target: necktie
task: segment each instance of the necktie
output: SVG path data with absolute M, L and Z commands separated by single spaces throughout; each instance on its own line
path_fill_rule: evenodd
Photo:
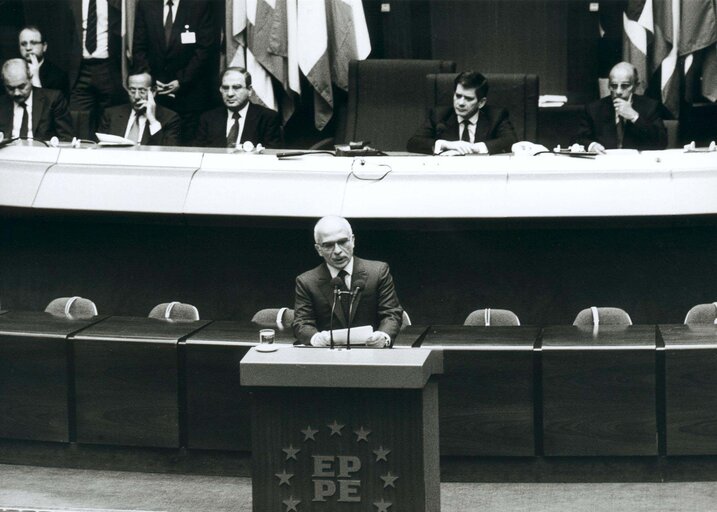
M 28 136 L 28 131 L 29 117 L 26 103 L 22 102 L 24 103 L 18 104 L 23 110 L 21 125 L 19 135 L 22 139 Z
M 235 120 L 231 127 L 229 133 L 227 137 L 227 147 L 232 148 L 236 147 L 239 129 L 239 122 L 240 116 L 239 112 L 234 112 L 232 118 Z
M 617 146 L 618 150 L 623 148 L 624 133 L 624 119 L 621 117 L 619 117 L 616 125 L 617 137 Z
M 87 19 L 87 24 L 85 40 L 85 47 L 90 54 L 94 53 L 97 48 L 97 9 L 96 0 L 89 0 Z
M 342 294 L 340 297 L 341 301 L 341 305 L 348 325 L 350 321 L 349 316 L 349 307 L 352 297 L 348 294 Z M 349 274 L 343 269 L 336 275 L 341 278 L 342 282 L 341 291 L 349 292 L 348 288 L 345 283 L 346 283 L 346 276 Z
M 461 137 L 461 141 L 471 142 L 470 141 L 470 133 L 469 128 L 471 124 L 469 120 L 465 120 L 462 122 L 463 126 L 463 131 Z
M 128 136 L 128 138 L 136 143 L 140 143 L 139 136 L 139 116 L 136 116 L 134 122 L 131 127 Z
M 172 31 L 173 21 L 173 12 L 172 10 L 173 4 L 172 0 L 168 0 L 167 3 L 168 7 L 167 16 L 164 23 L 165 39 L 166 46 L 169 46 Z

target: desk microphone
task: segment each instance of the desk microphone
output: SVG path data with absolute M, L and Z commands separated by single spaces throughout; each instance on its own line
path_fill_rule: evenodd
M 331 280 L 331 284 L 334 288 L 333 293 L 333 300 L 331 309 L 330 320 L 330 349 L 334 349 L 334 341 L 333 328 L 334 314 L 337 301 L 340 294 L 340 288 L 344 283 L 340 277 L 336 276 Z
M 351 321 L 352 314 L 354 302 L 365 286 L 365 281 L 359 279 L 358 278 L 354 284 L 354 289 L 350 292 L 350 298 L 348 315 L 347 324 L 347 350 L 350 350 L 350 343 Z

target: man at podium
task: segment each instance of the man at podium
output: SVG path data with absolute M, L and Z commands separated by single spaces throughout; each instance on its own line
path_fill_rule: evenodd
M 374 331 L 360 342 L 379 348 L 391 345 L 401 326 L 403 312 L 396 294 L 391 274 L 387 263 L 362 259 L 354 256 L 355 238 L 348 220 L 330 215 L 319 220 L 314 229 L 315 249 L 325 262 L 315 268 L 300 275 L 296 278 L 294 334 L 301 343 L 316 346 L 330 346 L 332 330 L 336 339 L 336 330 L 370 326 Z

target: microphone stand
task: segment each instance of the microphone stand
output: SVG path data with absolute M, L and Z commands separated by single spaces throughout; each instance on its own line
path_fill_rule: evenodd
M 360 288 L 358 285 L 354 290 L 350 292 L 350 299 L 348 316 L 347 323 L 348 326 L 347 331 L 347 350 L 350 350 L 351 346 L 350 345 L 351 321 L 352 312 L 355 299 L 358 295 Z
M 334 320 L 334 313 L 337 301 L 339 294 L 339 287 L 337 284 L 334 288 L 334 296 L 331 309 L 330 322 L 330 349 L 333 350 L 335 345 L 334 342 L 333 324 Z

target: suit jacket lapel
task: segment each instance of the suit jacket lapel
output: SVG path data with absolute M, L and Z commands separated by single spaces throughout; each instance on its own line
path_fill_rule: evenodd
M 458 140 L 459 136 L 459 130 L 457 117 L 454 112 L 452 112 L 446 121 L 446 130 L 442 138 L 446 140 Z
M 491 130 L 491 120 L 484 110 L 480 112 L 476 125 L 474 140 L 476 142 L 483 142 L 491 138 L 489 135 Z
M 36 139 L 38 136 L 37 132 L 40 121 L 43 117 L 44 112 L 46 108 L 46 99 L 44 96 L 39 90 L 34 88 L 33 90 L 32 113 L 32 129 L 33 135 Z
M 252 103 L 249 103 L 249 106 L 247 110 L 246 119 L 244 120 L 244 124 L 240 140 L 242 143 L 248 140 L 253 142 L 255 145 L 259 142 L 256 138 L 256 130 L 258 123 L 258 109 L 256 109 Z
M 321 275 L 319 279 L 319 288 L 330 306 L 334 301 L 334 288 L 331 284 L 331 275 L 325 262 L 322 266 Z M 337 300 L 334 310 L 334 316 L 339 320 L 342 327 L 346 327 L 348 325 L 339 300 Z
M 610 144 L 605 147 L 617 147 L 617 129 L 615 121 L 615 111 L 609 96 L 601 103 L 601 116 L 604 128 L 606 126 L 605 140 Z
M 172 32 L 170 38 L 170 47 L 174 49 L 174 47 L 179 39 L 181 34 L 184 30 L 185 25 L 189 24 L 188 15 L 189 6 L 187 2 L 189 0 L 182 0 L 178 7 L 172 28 Z M 179 46 L 181 49 L 181 42 Z
M 368 274 L 363 264 L 363 262 L 360 258 L 354 257 L 354 264 L 353 273 L 351 281 L 352 289 L 355 289 L 355 283 L 359 280 L 363 281 L 364 285 L 360 293 L 357 294 L 355 298 L 351 314 L 350 323 L 352 323 L 356 315 L 364 291 L 368 280 Z

